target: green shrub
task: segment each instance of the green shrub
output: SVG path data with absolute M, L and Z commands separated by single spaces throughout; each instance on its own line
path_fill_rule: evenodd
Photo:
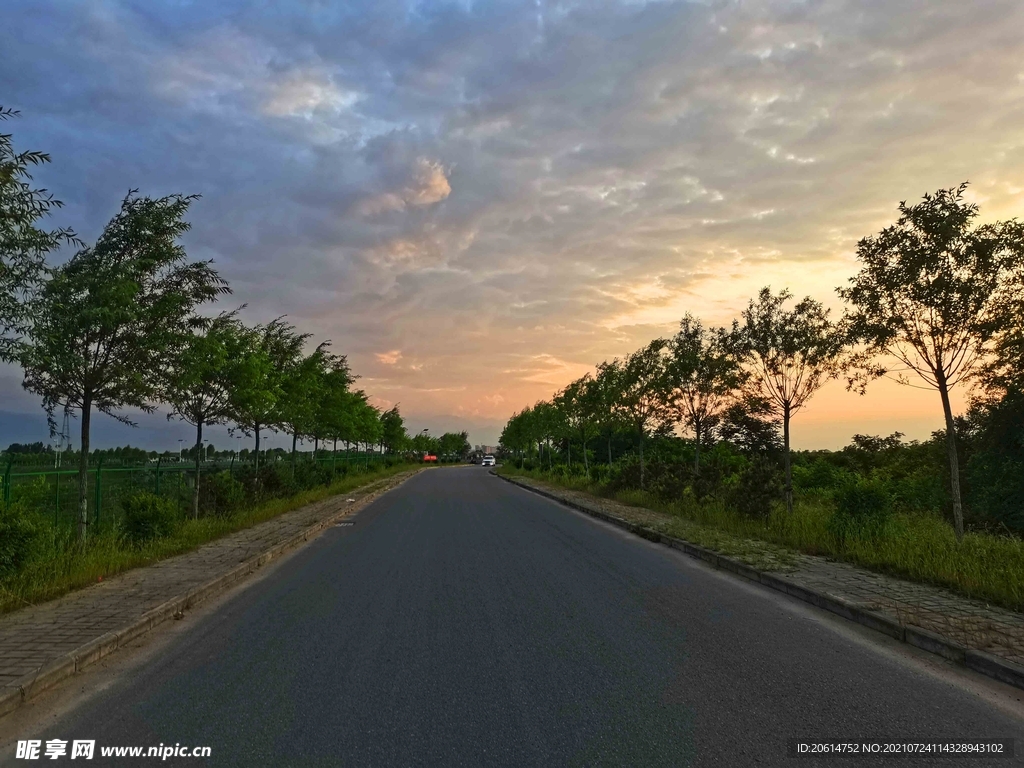
M 264 464 L 258 471 L 259 481 L 259 491 L 263 497 L 274 497 L 290 495 L 297 490 L 292 477 L 292 471 L 290 462 L 279 462 Z
M 43 510 L 53 503 L 54 492 L 53 487 L 45 476 L 34 477 L 31 482 L 17 483 L 12 483 L 11 496 L 12 503 L 20 503 L 25 510 Z
M 228 515 L 246 505 L 248 498 L 246 487 L 242 481 L 235 479 L 229 471 L 225 470 L 206 477 L 202 479 L 200 487 L 200 509 L 207 513 L 218 515 Z
M 0 578 L 13 573 L 19 569 L 30 556 L 40 532 L 40 526 L 31 519 L 26 504 L 14 502 L 6 508 L 0 503 Z
M 884 483 L 878 480 L 861 478 L 846 484 L 835 493 L 835 509 L 829 521 L 829 530 L 840 545 L 845 544 L 848 538 L 852 536 L 868 539 L 878 538 L 883 532 L 892 512 L 892 499 Z
M 784 484 L 782 474 L 776 462 L 764 454 L 756 454 L 739 473 L 737 480 L 730 490 L 731 501 L 734 507 L 745 516 L 767 520 L 772 510 L 773 504 L 784 497 Z
M 177 510 L 174 502 L 146 491 L 134 491 L 121 497 L 120 502 L 123 514 L 123 524 L 127 537 L 137 543 L 168 536 L 174 531 L 178 520 Z

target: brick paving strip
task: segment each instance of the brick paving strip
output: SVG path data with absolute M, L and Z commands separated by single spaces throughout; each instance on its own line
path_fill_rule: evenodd
M 793 566 L 786 568 L 784 575 L 759 570 L 739 560 L 661 533 L 657 528 L 669 516 L 529 478 L 497 475 L 503 479 L 655 541 L 683 551 L 713 565 L 815 605 L 910 644 L 939 655 L 1018 688 L 1024 688 L 1024 615 L 965 597 L 942 588 L 903 580 L 823 557 L 796 553 Z
M 404 472 L 302 507 L 204 544 L 195 550 L 126 572 L 44 604 L 35 605 L 0 616 L 0 716 L 153 628 L 178 613 L 230 588 L 270 560 L 312 538 L 339 519 L 353 514 L 381 495 L 421 470 Z

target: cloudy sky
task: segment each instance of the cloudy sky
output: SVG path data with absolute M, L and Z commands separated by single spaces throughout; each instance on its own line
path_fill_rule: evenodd
M 23 113 L 10 127 L 19 147 L 49 151 L 54 163 L 37 177 L 68 204 L 58 220 L 93 238 L 131 186 L 148 194 L 201 193 L 186 242 L 193 257 L 214 259 L 253 322 L 283 315 L 346 354 L 379 405 L 399 403 L 415 427 L 470 428 L 472 442 L 493 442 L 508 415 L 606 360 L 671 331 L 686 310 L 717 324 L 730 321 L 760 285 L 787 286 L 839 309 L 833 290 L 853 273 L 855 241 L 893 221 L 897 202 L 966 180 L 986 219 L 1017 216 L 1024 199 L 1024 5 L 1017 0 L 645 2 L 639 0 L 414 2 L 407 0 L 248 2 L 197 0 L 5 1 L 0 32 L 0 103 Z M 941 423 L 937 396 L 881 383 L 862 398 L 831 385 L 794 422 L 795 446 L 834 448 L 855 432 L 927 435 Z M 10 370 L 0 380 L 7 411 L 34 411 Z

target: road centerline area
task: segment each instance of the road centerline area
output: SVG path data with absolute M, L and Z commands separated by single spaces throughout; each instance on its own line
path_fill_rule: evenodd
M 1018 739 L 1024 735 L 1021 719 L 957 685 L 896 659 L 758 591 L 693 564 L 685 566 L 678 555 L 617 531 L 488 475 L 481 467 L 424 472 L 368 506 L 343 531 L 334 528 L 278 566 L 275 572 L 201 617 L 141 669 L 113 680 L 105 689 L 23 738 L 95 739 L 98 745 L 188 744 L 210 746 L 210 758 L 174 758 L 167 762 L 218 765 L 786 765 L 788 739 Z

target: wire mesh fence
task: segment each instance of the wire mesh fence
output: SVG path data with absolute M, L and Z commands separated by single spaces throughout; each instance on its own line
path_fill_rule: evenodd
M 190 508 L 197 470 L 194 462 L 158 459 L 145 462 L 98 461 L 86 472 L 86 496 L 90 526 L 95 530 L 115 523 L 119 516 L 122 498 L 137 491 L 146 491 L 174 501 L 180 512 Z M 78 520 L 79 474 L 77 466 L 43 467 L 29 462 L 9 460 L 0 466 L 0 500 L 7 506 L 16 503 L 50 520 L 55 526 L 72 525 Z M 308 474 L 310 465 L 316 469 L 315 478 L 321 484 L 329 483 L 334 477 L 369 471 L 404 459 L 377 453 L 339 453 L 291 458 L 272 454 L 259 462 L 261 472 L 273 472 L 275 478 L 295 481 L 297 472 Z M 256 474 L 253 462 L 227 457 L 200 462 L 200 473 L 204 483 L 212 478 L 228 477 L 241 482 L 252 481 Z

